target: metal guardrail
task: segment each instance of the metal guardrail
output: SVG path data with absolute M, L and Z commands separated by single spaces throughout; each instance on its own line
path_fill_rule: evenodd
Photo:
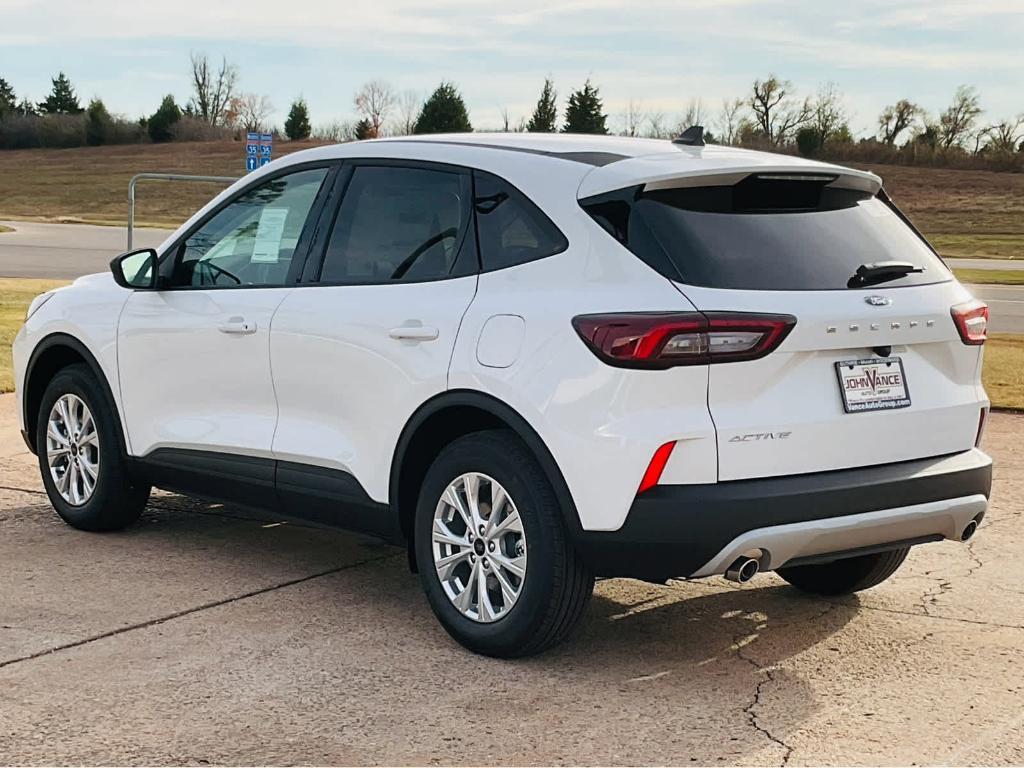
M 127 250 L 131 250 L 133 246 L 133 237 L 136 194 L 136 186 L 138 181 L 145 180 L 204 182 L 230 184 L 236 182 L 240 177 L 207 176 L 199 175 L 188 175 L 168 173 L 147 173 L 135 174 L 131 179 L 129 185 L 128 197 Z

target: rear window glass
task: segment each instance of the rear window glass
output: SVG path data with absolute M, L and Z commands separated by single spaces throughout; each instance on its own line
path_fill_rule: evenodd
M 611 234 L 659 272 L 688 285 L 751 290 L 846 290 L 860 265 L 889 261 L 908 262 L 923 270 L 877 284 L 888 288 L 942 282 L 952 278 L 946 266 L 888 204 L 868 194 L 826 187 L 819 183 L 760 183 L 729 186 L 670 189 L 645 192 L 635 189 L 582 202 L 586 210 Z

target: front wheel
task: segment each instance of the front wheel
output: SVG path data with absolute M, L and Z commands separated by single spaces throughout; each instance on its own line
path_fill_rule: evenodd
M 124 528 L 137 520 L 146 505 L 150 492 L 150 486 L 133 482 L 128 476 L 118 434 L 117 416 L 91 370 L 86 365 L 72 365 L 58 372 L 43 393 L 36 431 L 36 445 L 44 487 L 54 508 L 64 521 L 75 528 L 90 531 L 109 531 Z
M 800 590 L 814 594 L 831 596 L 849 594 L 873 587 L 888 579 L 901 565 L 909 552 L 909 547 L 842 559 L 827 563 L 780 568 L 776 571 L 779 576 Z
M 532 454 L 512 431 L 494 430 L 461 437 L 442 451 L 426 474 L 416 512 L 414 541 L 423 586 L 434 613 L 451 636 L 468 649 L 490 656 L 509 658 L 536 654 L 564 639 L 579 620 L 593 590 L 594 578 L 573 549 L 553 487 Z

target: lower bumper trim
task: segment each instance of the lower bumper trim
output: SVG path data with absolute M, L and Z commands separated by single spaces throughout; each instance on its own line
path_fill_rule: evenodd
M 698 485 L 659 485 L 636 498 L 622 527 L 614 531 L 578 531 L 574 539 L 578 550 L 597 575 L 633 577 L 653 581 L 723 572 L 731 563 L 722 553 L 734 551 L 734 542 L 751 540 L 748 534 L 774 532 L 770 564 L 762 563 L 761 568 L 776 568 L 788 560 L 937 535 L 959 540 L 965 524 L 984 512 L 991 489 L 992 460 L 977 448 L 957 454 L 864 468 Z M 857 531 L 863 526 L 872 533 L 864 538 Z M 719 558 L 727 560 L 718 571 Z
M 755 529 L 736 538 L 692 575 L 696 578 L 724 573 L 731 563 L 744 553 L 756 549 L 761 550 L 761 570 L 773 570 L 798 560 L 910 540 L 944 538 L 960 541 L 962 532 L 969 522 L 981 519 L 987 508 L 987 498 L 980 494 L 960 498 L 858 514 Z

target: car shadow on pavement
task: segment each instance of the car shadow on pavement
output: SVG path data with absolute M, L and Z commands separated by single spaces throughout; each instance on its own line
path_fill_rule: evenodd
M 339 680 L 360 679 L 360 695 L 371 697 L 383 714 L 407 709 L 407 690 L 433 689 L 425 682 L 455 667 L 463 672 L 465 691 L 478 691 L 488 704 L 478 714 L 483 721 L 512 705 L 524 730 L 537 744 L 553 739 L 562 751 L 539 752 L 547 758 L 570 755 L 587 762 L 608 762 L 611 754 L 595 743 L 613 733 L 618 758 L 640 763 L 671 762 L 697 756 L 700 763 L 762 761 L 787 753 L 786 737 L 801 728 L 823 704 L 805 673 L 840 661 L 839 644 L 829 642 L 857 613 L 856 600 L 838 604 L 807 597 L 765 575 L 740 589 L 719 579 L 656 585 L 622 579 L 600 581 L 578 629 L 564 643 L 537 657 L 508 661 L 479 657 L 461 648 L 437 624 L 401 549 L 369 544 L 352 534 L 269 523 L 244 511 L 169 496 L 157 497 L 139 524 L 117 535 L 84 534 L 63 526 L 40 496 L 19 499 L 0 517 L 10 535 L 9 554 L 25 558 L 0 606 L 10 602 L 12 624 L 25 624 L 24 636 L 10 648 L 10 657 L 51 649 L 55 621 L 73 646 L 113 631 L 122 635 L 117 653 L 140 669 L 155 693 L 179 684 L 150 669 L 147 653 L 159 653 L 170 659 L 208 658 L 205 675 L 224 680 L 226 698 L 251 695 L 243 681 L 281 674 L 297 692 L 318 685 L 320 670 L 332 670 Z M 430 695 L 417 699 L 417 718 L 447 720 L 447 733 L 471 742 L 477 731 L 455 711 L 458 701 Z M 367 705 L 345 695 L 346 685 L 324 696 L 329 711 L 361 718 Z M 383 738 L 391 720 L 382 714 L 379 724 L 357 728 L 358 738 Z M 421 746 L 443 762 L 458 760 L 447 742 Z M 279 664 L 271 649 L 301 649 L 302 663 Z M 124 582 L 130 572 L 136 599 L 124 600 Z M 162 614 L 160 636 L 144 629 Z M 93 586 L 84 598 L 74 587 L 85 579 Z M 113 677 L 102 684 L 116 690 L 127 683 Z M 811 662 L 787 663 L 808 653 Z M 395 754 L 394 760 L 405 762 L 411 753 Z M 92 652 L 104 655 L 107 639 Z

